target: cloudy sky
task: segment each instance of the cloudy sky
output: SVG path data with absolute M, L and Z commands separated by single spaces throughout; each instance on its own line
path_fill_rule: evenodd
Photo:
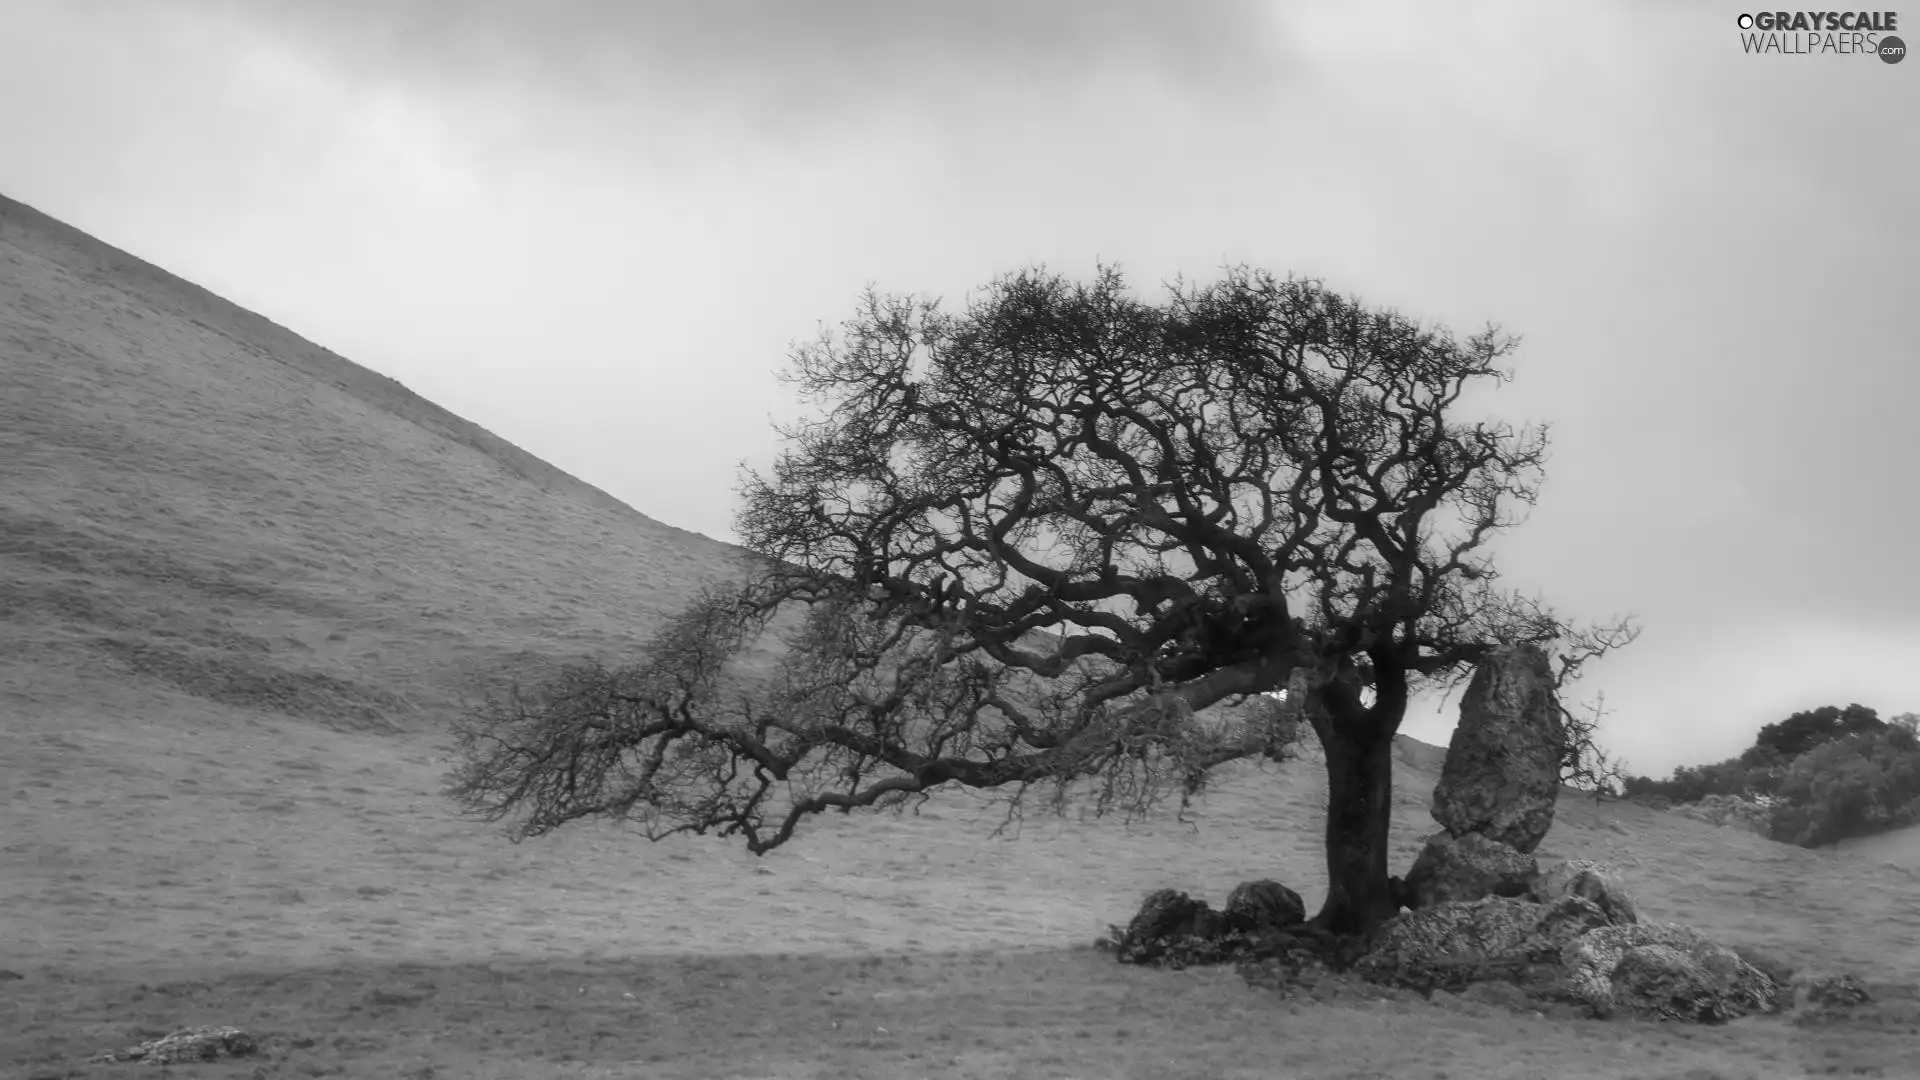
M 1315 275 L 1370 302 L 1469 331 L 1492 321 L 1524 336 L 1514 381 L 1491 399 L 1501 416 L 1554 423 L 1556 451 L 1539 509 L 1502 549 L 1511 581 L 1590 618 L 1638 612 L 1646 634 L 1582 684 L 1608 694 L 1608 741 L 1640 773 L 1726 756 L 1792 710 L 1858 700 L 1888 715 L 1920 708 L 1920 428 L 1910 417 L 1920 390 L 1920 60 L 1890 66 L 1871 55 L 1744 55 L 1733 3 L 1522 4 L 810 0 L 286 0 L 6 0 L 0 80 L 0 190 L 261 312 L 443 404 L 667 522 L 728 539 L 738 465 L 771 460 L 769 417 L 792 412 L 775 372 L 791 343 L 847 316 L 863 285 L 950 298 L 1032 262 L 1079 276 L 1116 261 L 1141 288 L 1239 263 Z M 1439 713 L 1410 718 L 1408 733 L 1444 742 L 1449 722 Z M 1898 28 L 1920 42 L 1920 9 Z

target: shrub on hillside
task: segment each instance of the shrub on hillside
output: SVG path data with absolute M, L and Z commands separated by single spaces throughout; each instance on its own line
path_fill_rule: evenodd
M 1795 758 L 1819 746 L 1850 735 L 1869 734 L 1883 729 L 1888 725 L 1878 718 L 1876 710 L 1854 703 L 1842 709 L 1833 705 L 1796 713 L 1783 721 L 1762 727 L 1755 740 L 1755 748 L 1772 750 L 1785 759 Z
M 1735 757 L 1705 766 L 1678 766 L 1668 780 L 1658 780 L 1646 777 L 1629 777 L 1624 786 L 1628 797 L 1661 795 L 1674 803 L 1695 803 L 1714 796 L 1725 796 L 1746 799 L 1776 794 L 1787 770 L 1783 764 L 1750 765 Z
M 1779 793 L 1785 800 L 1774 808 L 1770 828 L 1773 838 L 1809 848 L 1920 822 L 1920 737 L 1910 726 L 1884 725 L 1870 733 L 1848 736 L 1819 745 L 1801 755 L 1786 772 Z
M 1661 780 L 1645 777 L 1627 777 L 1622 787 L 1627 797 L 1661 795 L 1678 804 L 1697 803 L 1716 796 L 1728 796 L 1746 800 L 1781 794 L 1790 768 L 1809 751 L 1854 737 L 1901 729 L 1911 734 L 1920 728 L 1920 715 L 1907 713 L 1890 722 L 1879 720 L 1876 710 L 1856 703 L 1846 707 L 1828 706 L 1796 713 L 1785 720 L 1761 727 L 1753 745 L 1738 756 L 1706 765 L 1676 767 L 1669 779 Z

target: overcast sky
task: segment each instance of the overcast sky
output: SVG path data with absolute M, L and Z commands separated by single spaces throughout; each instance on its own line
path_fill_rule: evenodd
M 958 299 L 999 274 L 1036 262 L 1079 277 L 1112 260 L 1147 290 L 1177 273 L 1208 279 L 1226 262 L 1317 275 L 1367 301 L 1471 332 L 1491 320 L 1523 336 L 1514 381 L 1491 399 L 1502 417 L 1555 424 L 1555 452 L 1539 509 L 1502 549 L 1510 580 L 1589 618 L 1636 611 L 1647 633 L 1581 684 L 1609 698 L 1608 742 L 1644 774 L 1736 753 L 1759 726 L 1802 708 L 1859 701 L 1887 715 L 1920 708 L 1920 428 L 1911 417 L 1920 389 L 1920 59 L 1890 66 L 1871 55 L 1743 55 L 1734 4 L 1511 4 L 813 0 L 250 2 L 0 0 L 0 190 L 204 285 L 412 388 L 664 521 L 729 539 L 738 464 L 772 459 L 769 417 L 792 411 L 776 371 L 791 343 L 849 315 L 863 285 Z M 1410 717 L 1408 733 L 1444 743 L 1450 722 L 1441 714 Z M 1905 39 L 1920 42 L 1920 9 L 1901 13 Z

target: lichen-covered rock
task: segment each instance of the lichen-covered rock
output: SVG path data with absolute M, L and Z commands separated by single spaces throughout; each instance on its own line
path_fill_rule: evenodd
M 1477 667 L 1462 702 L 1460 721 L 1454 730 L 1432 805 L 1432 817 L 1454 837 L 1477 833 L 1509 845 L 1524 854 L 1533 852 L 1550 829 L 1560 784 L 1559 768 L 1568 739 L 1554 694 L 1551 670 L 1543 650 L 1525 645 L 1497 649 Z
M 1171 889 L 1162 889 L 1149 894 L 1123 934 L 1117 948 L 1118 959 L 1124 963 L 1151 963 L 1165 954 L 1170 946 L 1186 937 L 1212 938 L 1224 930 L 1223 919 L 1203 901 L 1193 899 L 1183 892 Z
M 1570 860 L 1544 869 L 1533 882 L 1531 895 L 1537 902 L 1550 903 L 1567 896 L 1578 896 L 1592 902 L 1604 913 L 1612 924 L 1638 923 L 1637 910 L 1614 869 L 1607 865 L 1587 860 Z
M 1792 1006 L 1797 1010 L 1813 1009 L 1838 1010 L 1866 1003 L 1871 997 L 1866 988 L 1858 979 L 1850 975 L 1835 973 L 1802 972 L 1793 977 L 1790 984 Z
M 1224 911 L 1225 922 L 1229 929 L 1256 932 L 1272 930 L 1302 922 L 1306 919 L 1304 903 L 1298 893 L 1276 881 L 1263 879 L 1243 883 L 1235 887 L 1227 899 Z
M 1728 949 L 1687 928 L 1670 924 L 1631 924 L 1595 928 L 1564 947 L 1561 960 L 1568 973 L 1568 987 L 1600 1017 L 1622 1013 L 1643 1017 L 1717 1023 L 1773 1008 L 1778 990 L 1771 978 Z
M 1444 903 L 1402 914 L 1383 925 L 1357 967 L 1370 980 L 1408 986 L 1456 988 L 1478 981 L 1497 980 L 1514 981 L 1535 973 L 1535 965 L 1558 963 L 1566 945 L 1595 928 L 1607 925 L 1605 914 L 1586 899 L 1569 896 L 1551 904 L 1538 904 L 1517 898 L 1491 897 L 1468 903 Z
M 101 1054 L 89 1060 L 98 1063 L 138 1060 L 148 1065 L 202 1062 L 249 1055 L 259 1052 L 258 1042 L 252 1035 L 238 1028 L 202 1027 L 182 1030 L 126 1050 Z
M 1456 837 L 1443 832 L 1430 837 L 1407 875 L 1404 883 L 1409 907 L 1420 910 L 1438 903 L 1470 902 L 1492 896 L 1519 897 L 1529 893 L 1538 872 L 1536 859 L 1509 846 L 1476 833 Z

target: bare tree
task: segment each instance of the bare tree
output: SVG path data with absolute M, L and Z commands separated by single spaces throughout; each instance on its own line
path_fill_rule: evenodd
M 1601 721 L 1607 714 L 1604 694 L 1600 694 L 1594 702 L 1584 705 L 1585 715 L 1578 715 L 1562 706 L 1563 721 L 1567 734 L 1567 750 L 1561 764 L 1561 782 L 1576 789 L 1590 793 L 1597 803 L 1609 798 L 1619 799 L 1628 774 L 1625 763 L 1611 756 L 1598 744 L 1598 733 Z
M 1272 709 L 1244 712 L 1257 722 L 1210 722 L 1208 707 L 1284 689 L 1325 750 L 1330 795 L 1325 834 L 1330 891 L 1315 921 L 1335 933 L 1366 933 L 1392 913 L 1387 864 L 1392 741 L 1412 694 L 1457 682 L 1496 645 L 1526 641 L 1560 649 L 1565 672 L 1631 637 L 1627 624 L 1577 629 L 1534 600 L 1500 590 L 1486 544 L 1535 499 L 1547 431 L 1455 419 L 1464 390 L 1509 377 L 1494 365 L 1516 345 L 1493 328 L 1464 341 L 1331 293 L 1318 283 L 1235 269 L 1210 287 L 1174 283 L 1160 306 L 1131 298 L 1117 269 L 1088 284 L 1032 270 L 997 280 L 961 312 L 870 292 L 841 334 L 796 348 L 788 377 L 817 412 L 791 429 L 771 475 L 747 474 L 737 530 L 768 563 L 748 581 L 706 592 L 629 668 L 580 667 L 523 695 L 500 698 L 461 726 L 464 763 L 451 790 L 467 809 L 533 837 L 582 816 L 609 815 L 645 823 L 649 836 L 716 829 L 763 853 L 787 841 L 810 813 L 891 804 L 951 784 L 1019 798 L 1030 786 L 1089 784 L 1099 804 L 1145 805 L 1174 786 L 1189 794 L 1222 762 L 1283 753 L 1288 735 Z M 776 665 L 744 663 L 749 647 L 771 633 L 785 643 Z

